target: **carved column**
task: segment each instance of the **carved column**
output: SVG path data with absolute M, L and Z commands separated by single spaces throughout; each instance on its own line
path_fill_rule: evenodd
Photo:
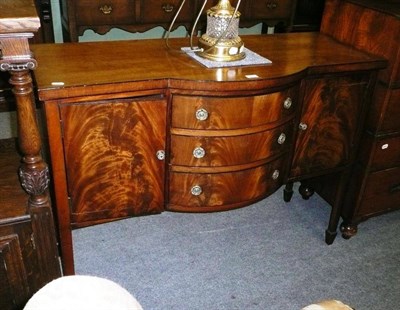
M 21 184 L 29 196 L 27 206 L 27 213 L 31 215 L 34 247 L 37 253 L 40 271 L 36 281 L 43 285 L 55 278 L 60 276 L 60 269 L 54 223 L 48 191 L 49 181 L 49 170 L 41 155 L 41 138 L 37 120 L 31 73 L 30 71 L 36 68 L 37 64 L 30 51 L 28 39 L 33 37 L 33 33 L 28 32 L 14 33 L 0 33 L 0 45 L 1 49 L 0 70 L 9 72 L 11 76 L 9 81 L 13 88 L 17 107 L 18 137 L 19 149 L 22 155 L 22 161 L 19 173 Z M 34 26 L 30 22 L 29 29 Z M 20 21 L 16 26 L 21 26 Z

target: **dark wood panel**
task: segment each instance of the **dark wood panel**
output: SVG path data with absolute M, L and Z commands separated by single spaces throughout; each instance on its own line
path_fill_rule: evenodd
M 358 1 L 359 5 L 355 4 L 351 1 L 331 0 L 327 0 L 323 20 L 321 26 L 321 32 L 326 33 L 331 35 L 340 41 L 351 45 L 359 49 L 367 51 L 373 54 L 382 56 L 389 60 L 389 64 L 387 69 L 381 72 L 380 77 L 385 83 L 394 82 L 400 84 L 400 71 L 399 67 L 400 55 L 399 43 L 400 29 L 399 25 L 400 7 L 400 2 L 391 2 L 387 7 L 383 15 L 381 9 L 373 10 L 374 6 L 381 6 L 383 1 Z
M 355 144 L 355 140 L 358 134 L 357 129 L 363 112 L 362 103 L 364 100 L 365 90 L 368 85 L 368 76 L 359 75 L 361 76 L 353 76 L 318 79 L 312 79 L 305 82 L 305 93 L 303 110 L 300 122 L 305 126 L 304 130 L 300 130 L 296 144 L 295 154 L 293 159 L 291 176 L 294 177 L 302 175 L 308 175 L 328 169 L 345 165 L 349 162 Z
M 158 150 L 165 150 L 166 104 L 165 100 L 146 100 L 123 99 L 100 102 L 93 102 L 61 106 L 61 117 L 63 124 L 65 155 L 67 169 L 68 188 L 71 201 L 72 223 L 93 222 L 97 220 L 112 219 L 136 215 L 158 213 L 163 210 L 163 188 L 164 162 L 157 159 L 156 154 Z

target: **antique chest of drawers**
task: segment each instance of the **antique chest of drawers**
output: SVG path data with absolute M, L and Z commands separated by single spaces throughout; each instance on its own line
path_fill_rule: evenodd
M 164 1 L 152 0 L 109 0 L 105 1 L 77 0 L 61 0 L 61 6 L 62 24 L 65 41 L 78 41 L 78 37 L 83 34 L 86 29 L 91 29 L 100 34 L 104 34 L 113 28 L 117 28 L 132 32 L 142 32 L 158 26 L 167 30 L 181 3 L 181 0 L 168 0 Z M 291 28 L 295 11 L 296 4 L 297 0 L 252 0 L 250 1 L 242 1 L 239 9 L 241 13 L 241 25 L 248 27 L 262 22 L 269 26 L 274 26 L 280 23 L 287 29 Z M 186 0 L 186 1 L 174 25 L 174 28 L 183 25 L 190 31 L 203 4 L 203 0 Z M 208 1 L 203 12 L 204 16 L 207 9 L 217 4 L 217 1 Z M 205 25 L 205 15 L 199 22 L 199 30 Z M 237 1 L 231 1 L 231 5 L 236 5 Z
M 344 222 L 342 226 L 343 234 L 349 238 L 357 232 L 357 225 L 362 221 L 371 217 L 393 210 L 400 209 L 400 68 L 400 1 L 394 1 L 386 2 L 370 0 L 328 0 L 326 4 L 325 14 L 321 28 L 322 32 L 332 35 L 338 40 L 364 51 L 384 57 L 389 60 L 388 67 L 380 72 L 373 96 L 373 100 L 370 111 L 367 117 L 360 150 L 348 190 L 343 214 Z M 339 22 L 342 27 L 336 27 Z

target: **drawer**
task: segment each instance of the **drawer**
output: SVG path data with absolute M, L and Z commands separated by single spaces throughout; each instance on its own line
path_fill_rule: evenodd
M 257 1 L 252 1 L 250 10 L 252 18 L 259 19 L 287 19 L 291 17 L 294 9 L 294 0 L 255 0 Z
M 177 135 L 172 135 L 171 142 L 171 164 L 178 165 L 200 167 L 216 167 L 245 164 L 268 158 L 279 154 L 287 150 L 291 144 L 293 123 L 291 122 L 283 126 L 274 129 L 247 135 L 212 137 L 200 137 Z
M 366 155 L 371 154 L 372 158 L 371 159 L 370 166 L 372 170 L 380 170 L 389 168 L 400 165 L 400 132 L 398 135 L 385 138 L 378 139 L 374 139 L 374 137 L 367 135 L 363 138 L 362 145 L 361 159 L 366 166 L 368 163 L 368 157 L 363 157 Z M 367 151 L 371 149 L 371 152 Z
M 262 125 L 279 121 L 287 117 L 292 116 L 296 108 L 297 102 L 297 92 L 298 88 L 294 87 L 285 91 L 261 95 L 244 97 L 215 97 L 185 96 L 177 95 L 173 97 L 172 110 L 172 127 L 192 129 L 238 129 Z
M 357 216 L 363 217 L 370 216 L 381 213 L 400 208 L 400 167 L 390 169 L 373 173 L 369 175 L 360 207 L 357 211 Z
M 181 1 L 179 0 L 165 0 L 161 1 L 157 0 L 141 0 L 141 22 L 148 23 L 170 23 L 175 15 L 180 5 Z M 194 12 L 195 10 L 194 5 L 194 1 L 186 1 L 176 21 L 177 22 L 189 22 L 193 20 Z
M 129 24 L 134 22 L 135 18 L 135 1 L 129 0 L 103 0 L 99 1 L 85 0 L 78 0 L 76 3 L 76 21 L 77 25 L 92 25 Z
M 187 173 L 173 172 L 170 174 L 169 195 L 169 203 L 167 209 L 175 211 L 196 212 L 205 212 L 226 210 L 246 205 L 262 198 L 272 193 L 282 185 L 283 179 L 283 174 L 282 170 L 284 161 L 280 159 L 265 165 L 246 170 L 226 173 Z

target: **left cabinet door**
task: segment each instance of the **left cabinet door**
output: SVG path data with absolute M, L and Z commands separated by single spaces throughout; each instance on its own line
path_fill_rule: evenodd
M 70 220 L 73 227 L 80 227 L 125 217 L 149 214 L 160 213 L 164 207 L 164 185 L 165 163 L 163 156 L 156 156 L 165 151 L 166 121 L 166 100 L 160 96 L 136 99 L 132 98 L 116 99 L 101 101 L 66 104 L 60 105 L 60 114 L 62 125 L 63 145 L 70 210 Z

